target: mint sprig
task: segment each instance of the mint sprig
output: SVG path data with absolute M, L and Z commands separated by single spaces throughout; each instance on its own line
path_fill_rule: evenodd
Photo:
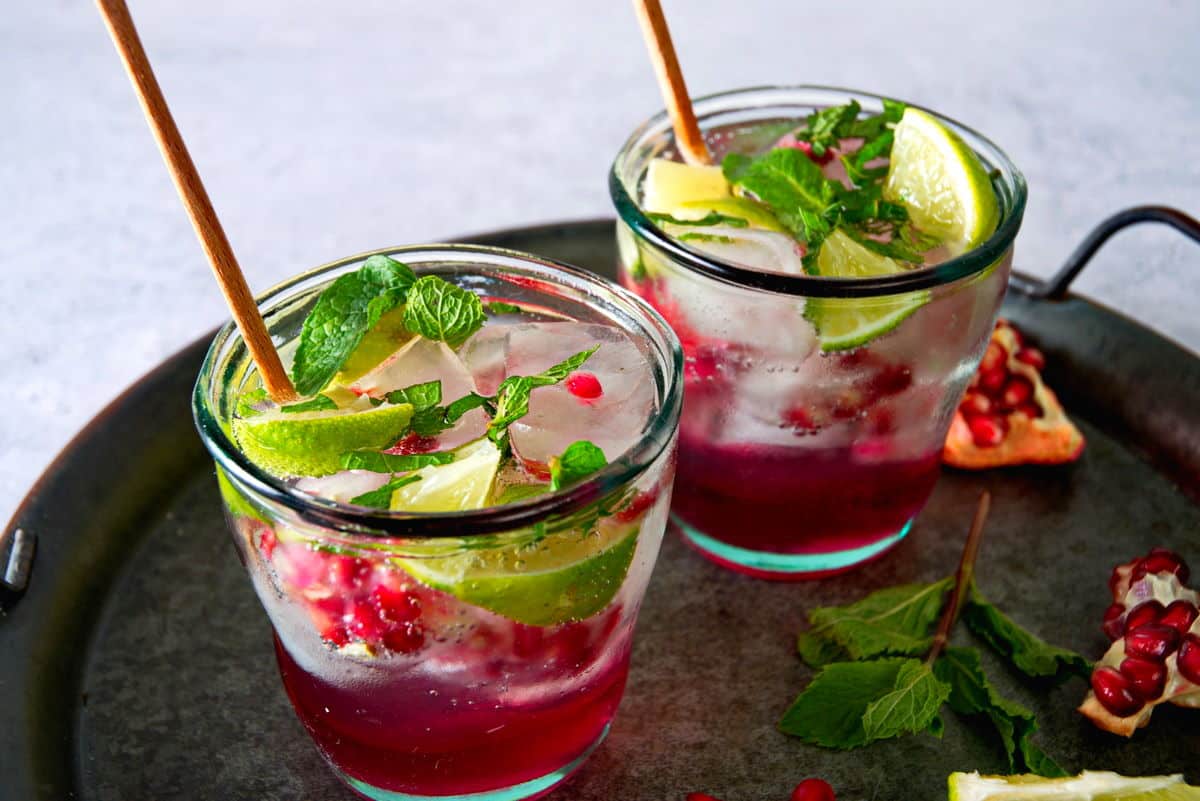
M 933 583 L 886 588 L 847 606 L 814 609 L 809 615 L 811 627 L 797 641 L 801 657 L 820 671 L 782 717 L 779 726 L 783 732 L 824 747 L 848 749 L 906 733 L 926 732 L 941 735 L 940 707 L 945 703 L 957 714 L 985 719 L 996 731 L 1012 770 L 1022 769 L 1045 776 L 1063 776 L 1063 770 L 1031 740 L 1038 727 L 1031 711 L 1001 696 L 985 677 L 978 649 L 946 647 L 957 614 L 975 620 L 970 630 L 1031 678 L 1060 675 L 1051 668 L 1078 670 L 1077 655 L 1044 643 L 984 601 L 973 586 L 973 569 L 987 504 L 983 499 L 956 576 Z
M 292 370 L 293 382 L 298 393 L 305 396 L 314 395 L 326 386 L 360 342 L 367 331 L 388 311 L 404 302 L 410 289 L 418 279 L 409 267 L 385 256 L 377 255 L 367 259 L 358 271 L 340 276 L 322 292 L 303 324 Z
M 531 394 L 534 388 L 556 384 L 583 365 L 600 348 L 599 344 L 577 353 L 541 372 L 531 376 L 509 376 L 502 381 L 494 398 L 484 399 L 484 405 L 489 407 L 492 418 L 488 428 L 488 436 L 503 451 L 508 447 L 508 427 L 528 413 Z
M 330 398 L 324 395 L 317 395 L 308 400 L 280 407 L 281 413 L 298 413 L 316 411 L 334 410 L 338 408 L 336 403 Z
M 557 490 L 581 480 L 605 467 L 609 463 L 601 448 L 586 439 L 569 444 L 562 454 L 550 459 L 551 489 Z
M 454 461 L 456 455 L 452 452 L 438 452 L 423 454 L 391 454 L 377 451 L 363 450 L 356 450 L 341 454 L 340 468 L 347 471 L 356 469 L 384 473 L 397 473 L 417 470 L 428 466 L 447 464 Z
M 482 303 L 478 296 L 437 276 L 424 276 L 416 281 L 409 291 L 404 314 L 404 325 L 409 331 L 435 341 L 441 341 L 453 348 L 459 347 L 484 324 L 486 317 Z

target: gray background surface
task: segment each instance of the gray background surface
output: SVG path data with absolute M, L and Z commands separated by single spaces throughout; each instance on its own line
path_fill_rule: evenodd
M 502 227 L 609 214 L 604 174 L 628 130 L 661 106 L 630 6 L 622 0 L 530 0 L 427 3 L 375 0 L 338 4 L 312 0 L 134 0 L 133 10 L 161 82 L 252 285 L 259 291 L 293 273 L 351 252 Z M 846 3 L 668 0 L 666 5 L 693 94 L 762 83 L 826 83 L 867 89 L 929 105 L 988 133 L 1023 167 L 1032 195 L 1016 258 L 1020 269 L 1045 276 L 1100 217 L 1127 205 L 1157 201 L 1200 214 L 1200 3 L 960 0 Z M 130 382 L 224 318 L 222 303 L 97 13 L 84 0 L 8 0 L 0 17 L 0 387 L 0 518 L 6 517 L 38 473 L 75 431 Z M 1200 350 L 1200 249 L 1160 228 L 1126 234 L 1104 251 L 1077 288 Z

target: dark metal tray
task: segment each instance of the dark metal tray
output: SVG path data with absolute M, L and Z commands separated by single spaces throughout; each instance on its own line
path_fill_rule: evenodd
M 944 737 L 913 736 L 848 753 L 808 747 L 775 731 L 776 721 L 809 676 L 792 649 L 806 607 L 845 602 L 897 581 L 929 580 L 952 572 L 978 492 L 988 487 L 995 499 L 980 564 L 980 585 L 1005 609 L 1045 638 L 1097 658 L 1107 645 L 1099 629 L 1110 567 L 1164 543 L 1200 563 L 1200 358 L 1120 315 L 1065 291 L 1075 270 L 1090 254 L 1087 243 L 1054 283 L 1016 278 L 1004 308 L 1049 354 L 1048 376 L 1090 441 L 1083 459 L 1074 466 L 970 473 L 946 472 L 910 536 L 889 556 L 845 577 L 812 583 L 776 584 L 745 578 L 708 564 L 669 533 L 642 613 L 627 694 L 608 741 L 555 799 L 672 801 L 699 789 L 730 801 L 783 798 L 804 775 L 827 777 L 843 799 L 937 799 L 951 770 L 1002 771 L 1000 753 L 989 732 L 948 714 Z M 119 397 L 78 435 L 29 493 L 0 542 L 0 571 L 17 529 L 38 543 L 27 591 L 7 593 L 0 621 L 0 800 L 40 799 L 351 799 L 326 767 L 290 709 L 275 671 L 269 628 L 226 533 L 210 464 L 193 431 L 187 400 L 209 337 L 175 355 Z M 1099 731 L 1073 711 L 1087 687 L 1078 679 L 1058 689 L 1031 689 L 994 661 L 986 667 L 1004 693 L 1038 710 L 1043 747 L 1070 769 L 1103 768 L 1134 774 L 1181 772 L 1200 783 L 1200 712 L 1160 707 L 1151 725 L 1129 741 Z M 550 225 L 477 237 L 472 240 L 540 253 L 611 274 L 615 260 L 612 221 Z M 1095 244 L 1127 222 L 1156 218 L 1197 236 L 1188 219 L 1164 209 L 1142 209 L 1106 222 Z

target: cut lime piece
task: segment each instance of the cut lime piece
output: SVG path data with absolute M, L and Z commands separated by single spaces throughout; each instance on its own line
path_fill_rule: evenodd
M 927 112 L 909 107 L 896 127 L 884 191 L 885 197 L 904 203 L 916 228 L 943 240 L 955 256 L 980 244 L 995 230 L 999 219 L 999 207 L 987 171 L 977 155 L 954 133 Z
M 383 314 L 377 322 L 364 336 L 331 381 L 332 387 L 343 387 L 353 383 L 370 371 L 398 350 L 414 336 L 403 325 L 404 307 L 400 306 Z
M 729 197 L 730 191 L 729 186 L 719 166 L 694 166 L 659 158 L 651 161 L 648 167 L 642 189 L 642 206 L 645 211 L 669 214 L 687 202 L 701 199 Z
M 567 531 L 548 535 L 535 543 L 468 552 L 451 557 L 403 560 L 403 568 L 423 583 L 523 624 L 545 626 L 586 619 L 606 608 L 620 589 L 636 550 L 639 526 L 605 520 L 593 532 Z
M 788 232 L 773 214 L 761 204 L 742 197 L 722 197 L 718 198 L 689 201 L 683 203 L 671 212 L 672 217 L 683 220 L 691 220 L 700 219 L 713 212 L 746 220 L 751 226 L 777 232 Z
M 834 351 L 855 348 L 889 332 L 929 300 L 928 291 L 913 292 L 874 298 L 849 299 L 843 298 L 810 298 L 806 301 L 805 316 L 817 329 L 822 351 Z M 894 260 L 870 250 L 840 231 L 835 231 L 822 244 L 817 256 L 817 271 L 822 277 L 859 278 L 887 275 L 902 272 L 906 269 Z
M 416 472 L 422 480 L 398 488 L 392 495 L 391 510 L 414 512 L 446 512 L 463 511 L 482 508 L 488 504 L 501 457 L 499 449 L 486 437 L 467 444 L 455 451 L 455 461 L 444 465 L 431 465 Z
M 1200 801 L 1200 788 L 1184 784 L 1182 775 L 1139 777 L 1127 777 L 1108 771 L 1084 771 L 1077 776 L 1051 779 L 1033 775 L 994 776 L 957 772 L 950 775 L 948 781 L 950 801 L 1035 801 L 1040 798 L 1052 801 Z
M 340 470 L 340 457 L 346 451 L 360 449 L 382 449 L 390 446 L 406 431 L 413 412 L 411 404 L 389 404 L 363 410 L 355 408 L 288 414 L 274 410 L 246 419 L 235 418 L 233 422 L 233 436 L 248 458 L 271 473 L 283 476 L 323 476 Z

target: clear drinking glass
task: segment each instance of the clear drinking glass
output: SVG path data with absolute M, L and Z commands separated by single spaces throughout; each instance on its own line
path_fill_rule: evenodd
M 685 404 L 680 431 L 679 474 L 672 513 L 690 543 L 711 559 L 745 573 L 776 579 L 813 578 L 843 571 L 885 552 L 905 536 L 937 480 L 943 442 L 958 402 L 985 349 L 1010 273 L 1013 243 L 1025 208 L 1026 186 L 1015 166 L 993 143 L 961 124 L 938 117 L 973 149 L 990 172 L 1002 214 L 996 232 L 979 247 L 947 261 L 895 275 L 849 279 L 763 272 L 711 257 L 665 234 L 640 208 L 640 186 L 651 158 L 678 158 L 670 122 L 662 112 L 639 127 L 619 151 L 610 175 L 610 191 L 618 213 L 617 235 L 622 282 L 658 309 L 679 334 L 685 353 Z M 760 154 L 815 109 L 858 101 L 866 112 L 880 112 L 883 98 L 849 90 L 803 86 L 744 89 L 701 98 L 694 106 L 710 149 L 718 159 L 729 153 Z M 895 329 L 856 348 L 822 353 L 802 312 L 814 300 L 828 308 L 868 311 L 876 319 L 896 315 Z
M 243 340 L 230 323 L 218 333 L 203 366 L 192 401 L 198 430 L 213 457 L 237 550 L 273 625 L 279 669 L 295 711 L 330 764 L 353 789 L 372 799 L 460 798 L 523 799 L 545 792 L 574 771 L 602 740 L 616 711 L 627 677 L 634 623 L 667 523 L 680 406 L 682 358 L 677 340 L 661 317 L 632 294 L 583 271 L 507 250 L 439 245 L 380 251 L 409 265 L 419 275 L 435 274 L 485 297 L 536 309 L 546 317 L 615 326 L 632 340 L 650 365 L 656 403 L 639 441 L 598 473 L 568 488 L 512 504 L 458 513 L 414 514 L 351 507 L 305 494 L 254 465 L 239 451 L 228 432 L 237 396 L 252 368 Z M 320 290 L 372 254 L 364 254 L 312 270 L 273 289 L 260 301 L 269 328 L 285 358 Z M 523 609 L 523 623 L 418 580 L 413 575 L 453 575 L 455 570 L 482 563 L 491 567 L 472 590 Z M 595 537 L 612 544 L 589 562 L 570 558 Z M 557 620 L 563 604 L 573 611 L 570 620 L 537 626 L 538 617 Z

